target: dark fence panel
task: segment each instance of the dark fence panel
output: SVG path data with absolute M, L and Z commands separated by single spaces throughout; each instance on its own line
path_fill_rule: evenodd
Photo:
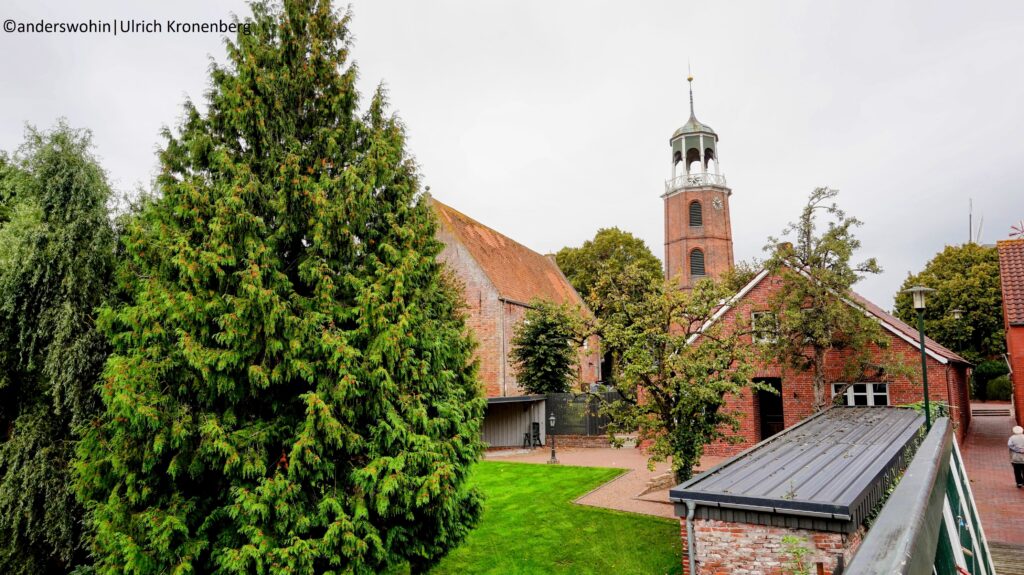
M 546 401 L 546 412 L 549 416 L 554 413 L 556 422 L 553 432 L 557 435 L 601 436 L 607 433 L 606 429 L 610 419 L 599 414 L 601 402 L 612 402 L 621 398 L 617 391 L 606 392 L 575 394 L 570 393 L 548 394 Z M 551 431 L 550 425 L 547 430 Z

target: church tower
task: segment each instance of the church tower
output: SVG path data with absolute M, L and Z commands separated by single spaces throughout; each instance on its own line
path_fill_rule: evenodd
M 699 122 L 694 115 L 692 83 L 693 77 L 689 75 L 690 117 L 686 124 L 674 132 L 670 139 L 672 154 L 672 178 L 666 181 L 664 194 L 665 226 L 665 253 L 666 273 L 669 278 L 675 278 L 684 289 L 691 289 L 697 281 L 705 277 L 717 278 L 733 267 L 733 250 L 729 206 L 730 191 L 720 170 L 718 148 L 718 136 L 710 127 Z

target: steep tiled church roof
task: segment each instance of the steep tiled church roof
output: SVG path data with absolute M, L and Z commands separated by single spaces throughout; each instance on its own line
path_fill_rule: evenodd
M 500 297 L 525 304 L 536 297 L 557 303 L 582 304 L 582 300 L 552 259 L 533 251 L 519 243 L 435 199 L 430 198 L 441 225 L 451 232 L 467 250 L 496 288 Z
M 999 256 L 1003 303 L 1006 322 L 1010 325 L 1024 325 L 1024 238 L 1019 239 L 1003 240 L 996 242 Z

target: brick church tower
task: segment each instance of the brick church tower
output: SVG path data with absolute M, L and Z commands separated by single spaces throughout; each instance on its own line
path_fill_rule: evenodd
M 664 203 L 665 215 L 665 253 L 666 273 L 669 278 L 677 278 L 683 289 L 690 289 L 699 280 L 705 277 L 717 277 L 733 267 L 733 249 L 729 207 L 730 190 L 719 166 L 718 137 L 714 130 L 698 121 L 694 115 L 692 86 L 693 76 L 687 78 L 690 87 L 690 117 L 686 124 L 674 132 L 670 140 L 672 152 L 672 178 L 665 183 Z

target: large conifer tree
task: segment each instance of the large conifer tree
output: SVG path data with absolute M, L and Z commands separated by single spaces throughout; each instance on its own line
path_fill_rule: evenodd
M 96 310 L 106 299 L 114 270 L 115 238 L 106 207 L 110 192 L 103 172 L 90 152 L 90 134 L 60 125 L 50 133 L 29 129 L 26 142 L 14 160 L 0 159 L 0 196 L 7 210 L 6 221 L 0 221 L 0 572 L 7 574 L 65 573 L 88 559 L 83 540 L 83 509 L 76 503 L 70 466 L 74 453 L 75 428 L 94 418 L 99 405 L 94 389 L 109 349 L 94 320 Z
M 373 573 L 404 560 L 421 572 L 463 538 L 480 513 L 479 495 L 465 484 L 470 465 L 479 457 L 483 405 L 457 295 L 435 258 L 440 249 L 431 212 L 420 194 L 415 165 L 404 149 L 404 132 L 379 89 L 360 116 L 346 15 L 338 16 L 326 0 L 286 0 L 283 6 L 254 2 L 251 31 L 228 43 L 228 65 L 214 67 L 206 114 L 188 104 L 183 124 L 161 153 L 160 197 L 136 223 L 126 243 L 133 300 L 102 315 L 115 347 L 100 391 L 106 412 L 80 444 L 79 487 L 91 504 L 99 573 Z

